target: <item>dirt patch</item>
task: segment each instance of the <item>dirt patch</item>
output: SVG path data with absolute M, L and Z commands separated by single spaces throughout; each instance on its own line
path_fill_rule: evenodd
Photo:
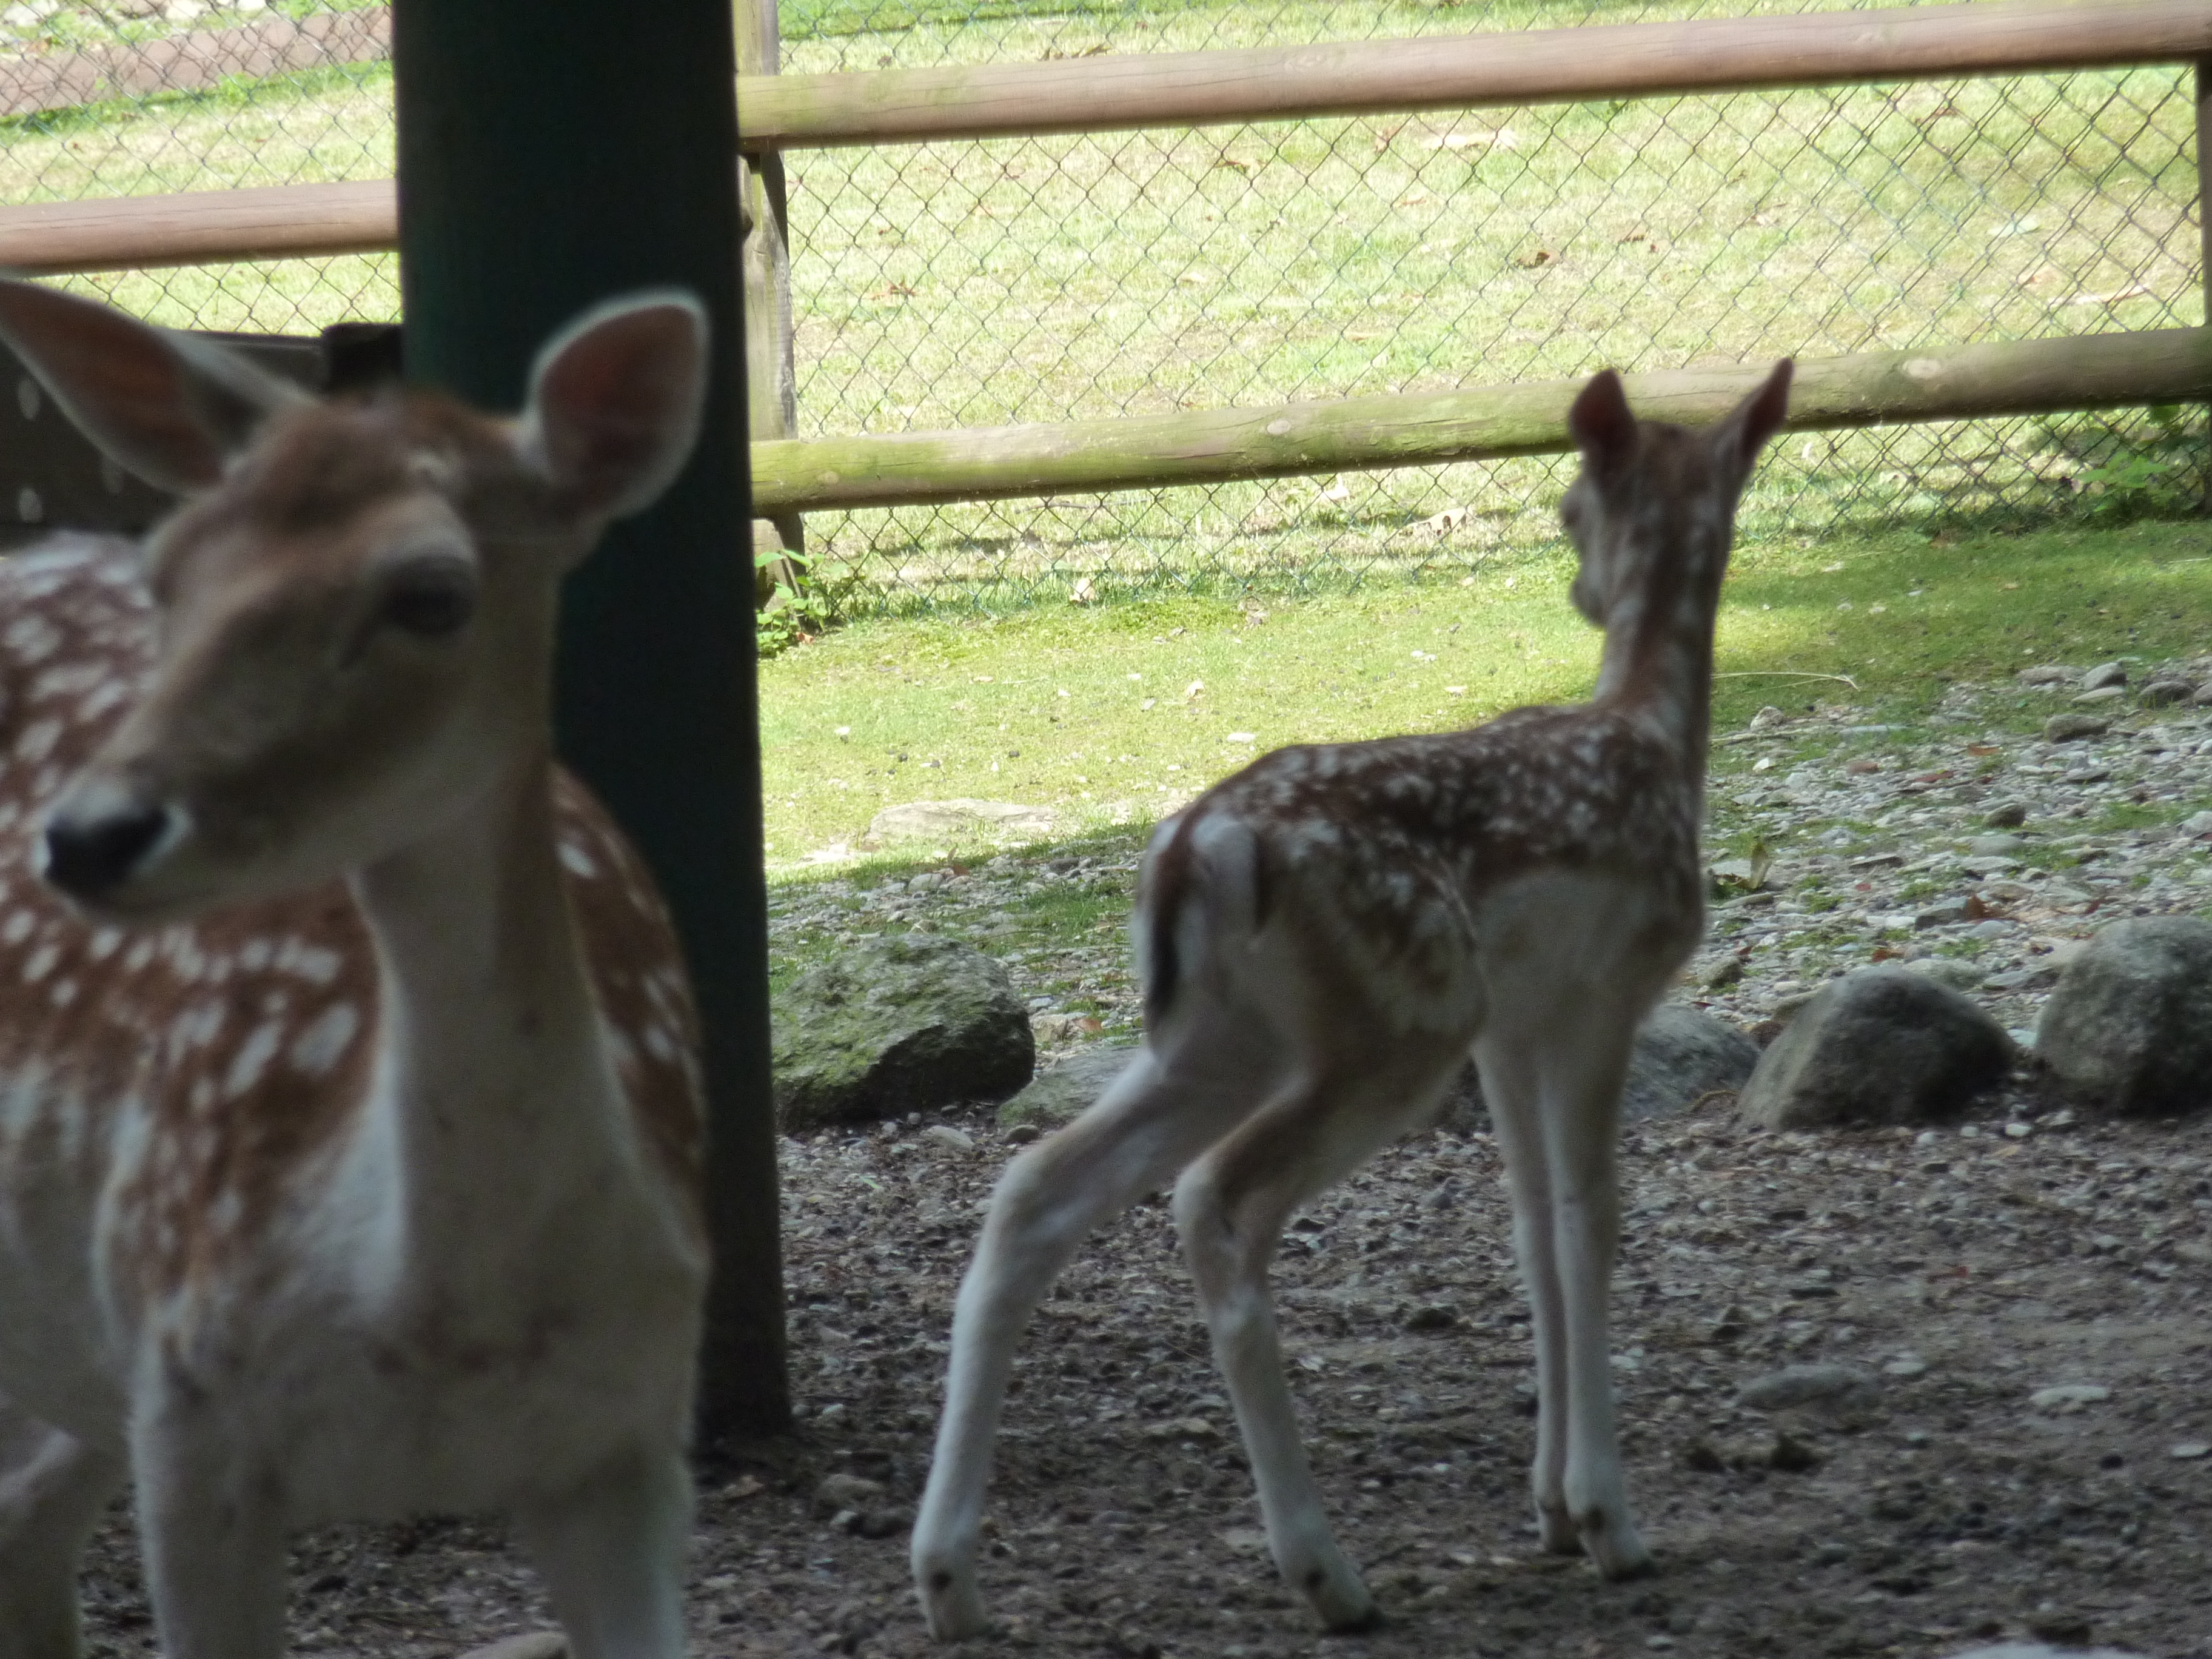
M 1745 1133 L 1720 1103 L 1627 1134 L 1628 1244 L 1615 1289 L 1619 1379 L 1632 1497 L 1661 1566 L 1653 1579 L 1618 1587 L 1535 1552 L 1524 1482 L 1532 1440 L 1531 1360 L 1495 1150 L 1485 1134 L 1440 1133 L 1394 1148 L 1299 1222 L 1276 1276 L 1309 1444 L 1345 1542 L 1381 1595 L 1392 1622 L 1373 1636 L 1319 1639 L 1266 1563 L 1248 1475 L 1160 1204 L 1144 1205 L 1092 1242 L 1041 1314 L 1024 1349 L 1000 1452 L 983 1583 L 1005 1631 L 970 1653 L 1388 1656 L 1495 1654 L 1938 1655 L 1994 1633 L 2078 1632 L 2157 1656 L 2198 1655 L 2212 1645 L 2212 1456 L 2185 1455 L 2212 1438 L 2206 1284 L 2212 1249 L 2212 1126 L 2071 1122 L 2017 1088 L 1957 1128 L 1802 1136 Z M 806 1416 L 797 1440 L 714 1462 L 704 1474 L 692 1611 L 699 1653 L 921 1655 L 930 1648 L 904 1582 L 904 1531 L 869 1538 L 919 1493 L 940 1384 L 950 1303 L 990 1180 L 1009 1150 L 975 1114 L 972 1153 L 906 1127 L 787 1147 L 793 1379 Z M 494 1525 L 444 1521 L 314 1534 L 295 1555 L 293 1649 L 308 1654 L 442 1656 L 548 1620 L 532 1579 Z M 151 1649 L 127 1522 L 119 1516 L 100 1538 L 86 1583 L 95 1654 Z M 1876 1379 L 1872 1405 L 1766 1414 L 1733 1403 L 1740 1386 L 1785 1364 L 1838 1360 Z M 815 1494 L 832 1473 L 882 1482 L 883 1511 L 830 1513 Z M 2110 1392 L 2033 1405 L 2037 1392 L 2068 1384 Z

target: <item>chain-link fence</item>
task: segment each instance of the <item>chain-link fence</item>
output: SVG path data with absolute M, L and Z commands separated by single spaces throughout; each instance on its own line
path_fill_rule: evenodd
M 386 10 L 361 0 L 264 0 L 216 6 L 199 0 L 17 0 L 0 9 L 0 201 L 8 204 L 391 178 L 394 145 Z M 307 334 L 339 320 L 397 321 L 399 304 L 396 257 L 374 255 L 89 275 L 68 283 L 167 326 Z
M 2202 322 L 2192 100 L 2187 70 L 2159 69 L 791 154 L 799 430 L 805 434 L 1000 424 L 1573 376 L 1608 362 L 1628 369 Z M 1161 586 L 1310 586 L 1388 575 L 1455 574 L 1550 544 L 1562 463 L 1540 459 L 1054 500 L 817 514 L 808 523 L 817 583 L 844 610 L 1094 597 Z M 0 16 L 0 199 L 9 203 L 389 176 L 394 145 L 380 11 L 343 0 L 205 8 L 197 0 L 20 0 Z M 1947 521 L 1978 524 L 2195 499 L 2202 469 L 2202 411 L 1984 421 L 1789 438 L 1763 471 L 1745 517 L 1753 534 Z M 1263 45 L 1824 7 L 1828 0 L 1419 3 L 1413 0 L 783 0 L 783 67 L 795 72 Z M 76 283 L 162 323 L 290 332 L 398 315 L 396 267 L 386 255 L 80 277 Z
M 1570 377 L 1608 363 L 1629 369 L 2185 325 L 2202 321 L 2192 94 L 2185 70 L 2154 69 L 1213 128 L 793 153 L 791 214 L 801 434 L 1009 423 Z M 1453 573 L 1550 544 L 1565 463 L 1540 459 L 1054 500 L 817 514 L 808 521 L 817 559 L 848 608 L 1105 594 L 1168 584 L 1220 587 Z M 1996 520 L 2194 500 L 2202 472 L 2203 422 L 2194 411 L 1966 422 L 1790 438 L 1778 448 L 1745 510 L 1753 533 Z M 1546 0 L 1492 5 L 1333 3 L 1023 4 L 1023 0 L 785 0 L 783 67 L 792 72 L 1012 60 L 1831 7 L 1720 0 L 1667 6 Z

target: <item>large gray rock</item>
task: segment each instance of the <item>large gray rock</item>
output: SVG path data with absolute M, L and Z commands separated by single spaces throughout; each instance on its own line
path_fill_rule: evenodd
M 2034 1051 L 2063 1090 L 2085 1103 L 2123 1114 L 2174 1113 L 2212 1105 L 2212 924 L 2189 915 L 2123 920 L 2104 927 L 2068 962 L 2041 1014 Z
M 1623 1096 L 1623 1116 L 1631 1121 L 1667 1115 L 1686 1109 L 1708 1094 L 1740 1091 L 1761 1058 L 1759 1046 L 1747 1033 L 1726 1021 L 1694 1008 L 1668 1003 L 1656 1008 L 1638 1032 Z
M 934 935 L 916 934 L 858 944 L 830 963 L 805 973 L 775 999 L 773 1039 L 774 1091 L 779 1123 L 787 1133 L 934 1110 L 958 1103 L 1002 1101 L 1027 1084 L 1035 1066 L 1034 1040 L 1025 1008 L 998 962 L 967 945 Z
M 1047 1129 L 1071 1120 L 1086 1110 L 1139 1051 L 1139 1044 L 1126 1041 L 1096 1043 L 1073 1053 L 1048 1070 L 1039 1073 L 1027 1085 L 1000 1108 L 996 1119 L 1002 1128 L 1030 1123 Z
M 1845 1123 L 1906 1124 L 1956 1113 L 1980 1091 L 2001 1081 L 2014 1061 L 2014 1045 L 2003 1029 L 1972 1000 L 1925 975 L 1884 966 L 1863 969 L 1831 982 L 1808 1001 L 1768 1047 L 1740 1097 L 1740 1110 L 1747 1120 L 1770 1128 L 1802 1128 Z
M 1720 1018 L 1683 1005 L 1666 1004 L 1655 1009 L 1638 1032 L 1623 1091 L 1623 1121 L 1634 1121 L 1668 1115 L 1686 1109 L 1708 1094 L 1740 1091 L 1761 1057 L 1758 1045 L 1746 1032 Z M 1487 1115 L 1477 1074 L 1471 1062 L 1454 1085 L 1443 1114 L 1444 1121 L 1477 1124 Z

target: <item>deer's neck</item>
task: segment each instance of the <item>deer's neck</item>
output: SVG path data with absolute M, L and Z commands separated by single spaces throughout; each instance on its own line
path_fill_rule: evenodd
M 1646 586 L 1622 596 L 1608 614 L 1595 701 L 1633 715 L 1663 735 L 1682 760 L 1684 784 L 1695 794 L 1702 792 L 1709 748 L 1716 615 L 1723 561 L 1666 556 L 1654 561 L 1663 575 Z
M 362 1155 L 371 1162 L 381 1213 L 374 1219 L 381 1275 L 422 1290 L 464 1263 L 480 1263 L 495 1276 L 513 1267 L 492 1240 L 509 1240 L 515 1254 L 544 1249 L 547 1237 L 581 1231 L 562 1221 L 608 1164 L 609 1142 L 619 1136 L 617 1096 L 562 883 L 554 830 L 549 759 L 542 753 L 512 769 L 477 801 L 416 843 L 356 873 L 353 884 L 374 941 L 380 972 L 380 1024 Z

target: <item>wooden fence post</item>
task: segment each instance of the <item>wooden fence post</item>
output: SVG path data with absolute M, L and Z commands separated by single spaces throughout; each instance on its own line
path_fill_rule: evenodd
M 744 295 L 750 436 L 753 441 L 796 437 L 795 363 L 790 283 L 787 180 L 781 153 L 771 149 L 744 155 L 739 160 L 741 265 Z M 757 603 L 765 605 L 780 585 L 795 594 L 801 590 L 805 549 L 803 517 L 786 511 L 753 520 Z M 766 76 L 778 73 L 780 58 L 779 0 L 740 0 L 734 9 L 737 58 L 741 76 Z

